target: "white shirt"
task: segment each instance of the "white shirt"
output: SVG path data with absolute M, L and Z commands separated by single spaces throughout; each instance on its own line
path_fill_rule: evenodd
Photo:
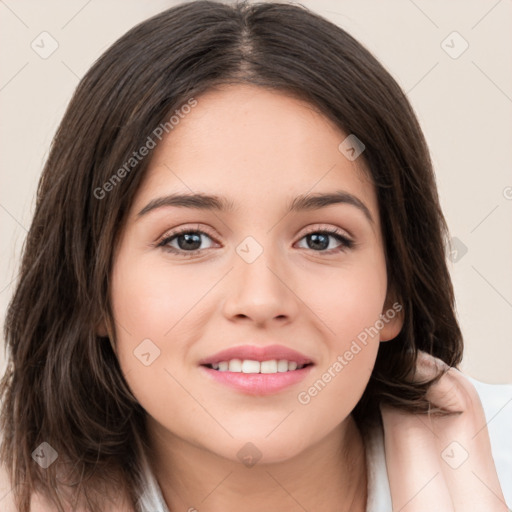
M 512 385 L 494 385 L 482 383 L 474 379 L 468 377 L 477 390 L 481 399 L 488 424 L 492 452 L 500 482 L 506 502 L 511 509 L 512 502 Z M 381 429 L 374 429 L 370 435 L 365 437 L 368 477 L 368 489 L 367 512 L 392 512 L 392 505 L 386 465 L 383 434 Z M 170 512 L 164 500 L 157 482 L 152 473 L 147 460 L 143 458 L 143 463 L 145 484 L 144 491 L 139 500 L 139 512 Z

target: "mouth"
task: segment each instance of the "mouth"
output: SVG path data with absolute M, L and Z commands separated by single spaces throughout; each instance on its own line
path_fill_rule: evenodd
M 314 361 L 308 357 L 296 351 L 280 345 L 263 346 L 252 346 L 246 345 L 227 349 L 200 361 L 199 365 L 204 375 L 212 381 L 242 393 L 252 395 L 266 395 L 275 394 L 297 384 L 307 376 L 315 365 Z
M 260 361 L 248 359 L 234 359 L 223 361 L 216 363 L 201 365 L 219 372 L 225 372 L 251 374 L 274 374 L 300 370 L 308 366 L 311 366 L 313 363 L 300 364 L 295 361 L 291 361 L 283 359 L 275 360 L 277 359 Z

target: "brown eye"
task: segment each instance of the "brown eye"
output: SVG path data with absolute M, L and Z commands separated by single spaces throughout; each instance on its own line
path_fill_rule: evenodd
M 162 239 L 158 246 L 161 247 L 170 252 L 179 253 L 195 254 L 209 247 L 205 247 L 201 248 L 202 238 L 205 237 L 211 240 L 212 238 L 205 232 L 198 230 L 185 229 L 177 232 L 171 233 L 169 235 Z
M 303 236 L 301 240 L 306 239 L 307 241 L 307 247 L 303 247 L 317 252 L 337 252 L 349 249 L 353 246 L 354 242 L 337 230 L 315 230 L 317 231 L 312 231 Z M 330 243 L 330 239 L 334 239 L 338 241 L 339 245 L 338 246 L 329 248 Z

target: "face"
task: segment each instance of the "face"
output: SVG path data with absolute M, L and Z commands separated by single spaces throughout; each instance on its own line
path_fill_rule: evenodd
M 148 414 L 148 423 L 167 439 L 186 443 L 236 461 L 242 446 L 251 441 L 258 449 L 264 462 L 287 460 L 342 428 L 364 390 L 374 365 L 379 342 L 394 338 L 400 329 L 399 317 L 386 300 L 387 284 L 385 258 L 375 191 L 365 172 L 361 158 L 351 161 L 337 148 L 347 136 L 308 104 L 283 94 L 248 85 L 232 85 L 205 93 L 153 152 L 151 163 L 135 198 L 115 254 L 111 297 L 116 333 L 116 350 L 120 366 L 133 393 Z M 295 198 L 317 196 L 337 193 L 338 202 L 292 203 Z M 178 200 L 169 200 L 169 195 L 215 195 L 218 201 Z

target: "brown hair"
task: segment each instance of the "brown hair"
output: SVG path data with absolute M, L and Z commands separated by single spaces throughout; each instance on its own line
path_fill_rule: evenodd
M 128 389 L 110 342 L 94 334 L 100 319 L 106 319 L 111 343 L 116 341 L 109 301 L 112 256 L 127 213 L 150 159 L 145 158 L 102 198 L 95 193 L 178 107 L 218 84 L 245 82 L 299 96 L 315 106 L 347 134 L 355 134 L 366 146 L 362 157 L 376 188 L 383 233 L 390 291 L 403 307 L 404 325 L 399 335 L 390 343 L 381 343 L 371 380 L 353 415 L 362 423 L 384 402 L 410 411 L 425 411 L 425 386 L 408 384 L 405 377 L 414 367 L 418 349 L 435 355 L 453 367 L 461 360 L 462 341 L 454 310 L 454 295 L 445 259 L 446 224 L 441 211 L 426 142 L 407 98 L 392 77 L 362 45 L 340 28 L 301 6 L 269 3 L 228 5 L 198 0 L 166 10 L 131 29 L 101 56 L 80 82 L 57 131 L 38 186 L 36 209 L 25 244 L 18 282 L 6 316 L 5 333 L 9 364 L 0 386 L 2 443 L 1 456 L 10 472 L 19 511 L 28 512 L 31 493 L 39 489 L 63 510 L 64 475 L 72 497 L 79 497 L 89 510 L 101 510 L 99 486 L 127 491 L 135 507 L 140 487 L 140 450 L 145 446 L 144 411 Z M 60 454 L 55 464 L 42 471 L 30 455 L 43 442 L 47 442 Z

